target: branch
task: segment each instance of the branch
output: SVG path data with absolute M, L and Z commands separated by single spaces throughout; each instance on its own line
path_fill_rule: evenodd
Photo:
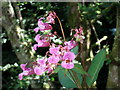
M 94 46 L 100 45 L 98 44 L 107 39 L 107 36 L 105 36 L 102 38 L 94 44 L 90 46 L 92 47 L 90 48 L 96 47 Z
M 91 22 L 92 21 L 88 21 L 92 30 L 94 31 L 95 37 L 96 37 L 99 50 L 101 49 L 100 42 L 99 37 L 98 39 L 98 35 L 94 26 Z

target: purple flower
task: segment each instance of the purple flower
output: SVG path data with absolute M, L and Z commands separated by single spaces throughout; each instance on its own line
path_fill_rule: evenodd
M 41 37 L 40 34 L 37 34 L 34 39 L 35 39 L 36 42 L 39 42 Z
M 47 59 L 40 59 L 36 61 L 38 62 L 37 63 L 40 65 L 45 66 L 46 64 Z
M 38 43 L 38 47 L 48 47 L 50 44 L 50 42 L 47 42 L 41 41 L 39 42 Z
M 75 35 L 74 33 L 74 37 L 75 37 L 77 42 L 83 43 L 83 42 L 85 38 L 83 35 L 80 35 L 76 33 Z
M 22 68 L 23 72 L 18 75 L 19 79 L 22 80 L 24 75 L 25 76 L 26 76 L 34 74 L 34 72 L 32 68 L 27 68 L 26 65 L 28 64 L 21 64 L 20 67 Z
M 34 44 L 33 47 L 34 50 L 37 50 L 38 44 Z
M 27 69 L 26 68 L 27 63 L 25 64 L 21 64 L 20 67 L 21 67 L 23 71 Z
M 72 52 L 65 52 L 63 58 L 65 60 L 74 60 L 75 58 L 75 54 Z
M 69 50 L 73 48 L 79 44 L 75 41 L 73 40 L 66 42 L 63 43 L 68 47 Z
M 51 25 L 47 23 L 43 23 L 41 17 L 38 21 L 38 25 L 40 29 L 40 31 L 51 30 L 52 30 L 52 26 Z
M 54 70 L 50 67 L 49 67 L 45 69 L 49 72 L 46 73 L 50 73 Z
M 54 24 L 55 22 L 55 20 L 54 20 L 56 17 L 56 13 L 54 12 L 50 12 L 48 17 L 46 18 L 48 22 L 49 23 L 50 23 Z
M 34 30 L 36 33 L 41 29 L 37 27 L 37 28 L 34 29 Z
M 53 56 L 53 55 L 49 57 L 48 60 L 49 63 L 54 63 L 54 64 L 59 62 L 59 57 L 57 56 Z
M 71 69 L 74 68 L 74 63 L 65 61 L 64 60 L 61 64 L 62 67 L 67 69 Z
M 35 67 L 34 70 L 35 74 L 40 75 L 41 75 L 45 72 L 44 68 L 39 66 L 40 67 Z
M 50 23 L 54 24 L 55 22 L 54 18 L 51 16 L 49 16 L 45 19 L 47 19 L 48 23 Z
M 50 45 L 50 41 L 49 40 L 48 41 L 49 37 L 48 35 L 42 36 L 39 35 L 41 34 L 37 34 L 34 39 L 35 39 L 35 41 L 39 44 L 34 44 L 33 49 L 36 50 L 37 50 L 38 47 L 48 47 Z
M 58 55 L 59 53 L 59 47 L 52 47 L 49 49 L 50 53 L 51 54 Z
M 20 73 L 18 76 L 19 80 L 22 80 L 23 78 L 24 73 Z

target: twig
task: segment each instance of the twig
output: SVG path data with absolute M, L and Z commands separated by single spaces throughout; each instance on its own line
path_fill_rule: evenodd
M 102 38 L 94 44 L 90 46 L 92 47 L 90 48 L 96 47 L 94 46 L 100 45 L 98 44 L 107 39 L 107 36 L 105 36 Z
M 65 37 L 63 28 L 60 20 L 58 16 L 56 15 L 57 20 L 58 19 L 60 26 L 62 33 L 64 40 L 65 42 Z
M 71 73 L 69 69 L 68 71 L 70 74 L 70 75 L 78 88 L 79 88 L 79 86 L 76 81 L 74 77 Z
M 82 88 L 80 83 L 79 79 L 76 74 L 73 70 L 71 70 L 75 78 L 78 85 L 78 88 Z
M 91 29 L 93 30 L 98 43 L 98 45 L 99 51 L 101 49 L 99 37 L 98 39 L 98 35 L 94 26 L 91 22 L 92 21 L 88 21 L 90 24 Z

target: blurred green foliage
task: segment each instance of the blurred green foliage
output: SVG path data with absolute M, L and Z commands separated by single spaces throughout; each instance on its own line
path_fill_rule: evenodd
M 2 74 L 3 77 L 1 78 L 3 79 L 2 84 L 3 82 L 2 88 L 5 90 L 11 90 L 22 89 L 27 90 L 28 85 L 29 87 L 30 82 L 31 81 L 27 80 L 28 76 L 26 79 L 26 80 L 21 81 L 21 80 L 18 79 L 18 74 L 21 73 L 21 70 L 18 64 L 16 63 L 12 64 L 8 64 L 4 66 L 5 67 L 0 66 L 0 71 L 4 72 Z

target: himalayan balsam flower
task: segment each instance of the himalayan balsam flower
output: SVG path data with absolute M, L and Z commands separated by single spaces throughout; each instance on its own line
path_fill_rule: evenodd
M 72 29 L 73 32 L 73 30 L 77 33 L 74 34 L 74 38 L 75 37 L 77 42 L 83 43 L 83 42 L 85 38 L 83 35 L 83 28 L 81 27 L 78 29 Z
M 55 20 L 54 20 L 56 17 L 56 13 L 54 12 L 50 12 L 48 17 L 46 18 L 48 22 L 49 23 L 54 24 L 55 22 Z
M 51 47 L 49 50 L 50 54 L 59 55 L 59 47 Z
M 75 54 L 71 52 L 65 52 L 63 56 L 63 60 L 61 64 L 62 67 L 67 69 L 71 69 L 75 67 L 74 66 L 73 60 L 75 59 Z
M 74 60 L 75 58 L 75 54 L 72 52 L 65 52 L 63 58 L 63 60 Z
M 51 30 L 52 30 L 52 26 L 51 25 L 47 23 L 43 23 L 42 19 L 40 18 L 38 21 L 38 25 L 40 29 L 40 31 Z
M 68 47 L 69 50 L 73 48 L 78 45 L 76 41 L 73 40 L 69 41 L 67 43 L 67 41 L 63 43 Z
M 49 36 L 48 35 L 40 36 L 40 34 L 37 34 L 35 37 L 35 42 L 36 40 L 37 44 L 34 44 L 33 47 L 34 50 L 37 50 L 38 47 L 48 47 L 50 45 Z
M 23 76 L 31 75 L 32 74 L 41 75 L 45 73 L 45 72 L 50 73 L 51 73 L 56 66 L 57 65 L 61 63 L 61 65 L 63 68 L 70 69 L 74 68 L 74 64 L 73 61 L 75 58 L 75 54 L 73 52 L 69 51 L 78 45 L 78 43 L 76 41 L 72 40 L 70 41 L 65 41 L 63 45 L 58 45 L 52 44 L 48 52 L 49 53 L 45 53 L 50 57 L 42 59 L 39 59 L 35 62 L 31 62 L 33 63 L 33 66 L 28 68 L 25 66 L 28 64 L 21 64 L 21 69 L 22 67 L 23 72 L 19 74 L 19 79 L 22 80 Z M 38 27 L 33 30 L 37 33 L 38 33 L 39 30 L 43 32 L 46 30 L 52 30 L 52 26 L 49 24 L 53 24 L 55 23 L 56 13 L 54 12 L 50 12 L 48 16 L 45 21 L 47 22 L 43 22 L 44 18 L 40 18 L 38 21 Z M 49 37 L 50 37 L 53 35 L 49 33 L 50 34 L 41 34 L 43 35 L 37 34 L 34 38 L 37 43 L 38 44 L 34 44 L 33 47 L 34 50 L 37 50 L 38 47 L 46 47 L 50 46 L 50 41 Z M 83 29 L 81 28 L 79 29 L 73 29 L 76 33 L 75 32 L 74 37 L 77 39 L 75 40 L 80 40 L 81 44 L 82 43 L 84 42 L 81 40 L 85 39 L 83 37 Z
M 49 57 L 48 60 L 49 63 L 58 63 L 59 62 L 59 58 L 60 57 L 56 56 L 53 55 Z
M 40 59 L 36 61 L 38 62 L 37 63 L 40 65 L 45 66 L 46 64 L 47 59 Z
M 37 34 L 40 29 L 39 27 L 38 27 L 34 29 L 34 30 Z
M 21 64 L 20 68 L 21 67 L 23 71 L 23 72 L 18 75 L 19 79 L 22 80 L 24 75 L 25 76 L 26 76 L 34 74 L 34 72 L 32 68 L 27 68 L 26 65 L 28 64 Z
M 35 74 L 40 75 L 41 75 L 45 72 L 45 68 L 40 66 L 38 66 L 34 68 L 34 70 Z
M 62 67 L 67 69 L 71 69 L 74 68 L 74 63 L 65 61 L 64 60 L 61 64 Z

